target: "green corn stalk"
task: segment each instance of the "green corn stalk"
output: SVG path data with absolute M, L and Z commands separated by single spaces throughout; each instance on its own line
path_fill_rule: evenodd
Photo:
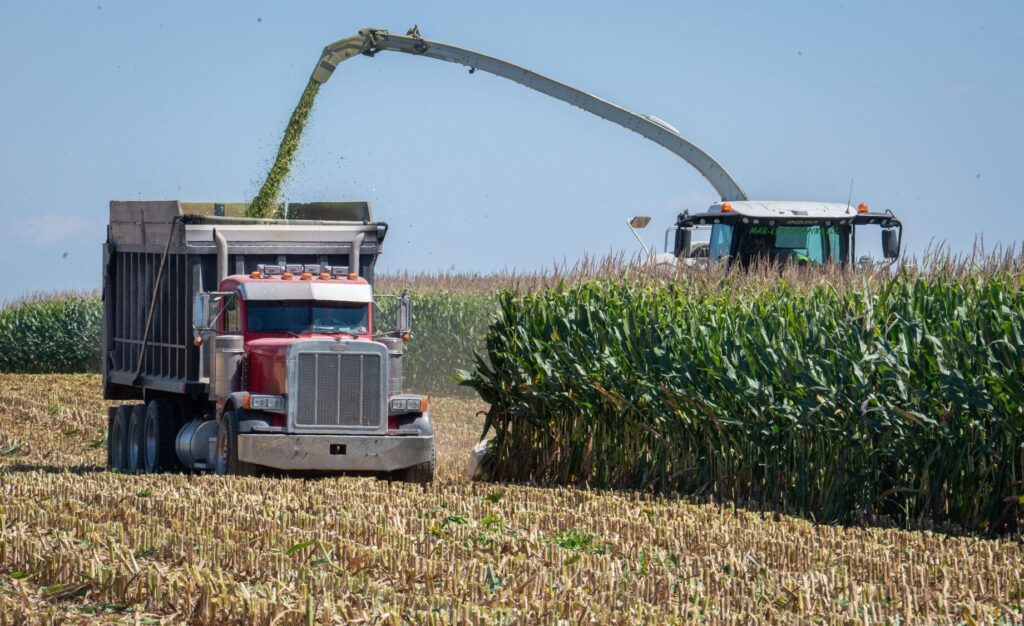
M 756 288 L 751 282 L 702 287 L 644 281 L 597 280 L 526 295 L 503 294 L 485 342 L 485 353 L 467 383 L 490 405 L 487 424 L 494 435 L 494 477 L 505 480 L 680 492 L 711 497 L 838 522 L 884 520 L 995 533 L 1016 523 L 1016 495 L 1024 492 L 1024 295 L 1018 275 L 994 272 L 971 275 L 940 271 L 921 276 L 900 275 L 873 288 L 825 281 L 811 286 L 776 280 Z

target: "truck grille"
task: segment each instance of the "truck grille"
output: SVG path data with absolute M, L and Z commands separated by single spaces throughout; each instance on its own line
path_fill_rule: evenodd
M 380 428 L 383 416 L 383 391 L 381 383 L 381 357 L 377 354 L 315 353 L 298 354 L 298 377 L 296 425 L 304 426 Z

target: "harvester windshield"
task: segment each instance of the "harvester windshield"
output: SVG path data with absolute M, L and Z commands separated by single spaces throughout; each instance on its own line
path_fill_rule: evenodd
M 809 224 L 801 225 L 758 225 L 750 226 L 719 223 L 713 226 L 710 244 L 710 258 L 715 260 L 733 256 L 744 266 L 759 260 L 774 263 L 785 263 L 789 262 L 805 265 L 840 264 L 846 256 L 847 227 L 836 225 Z
M 268 333 L 344 333 L 356 335 L 365 334 L 368 330 L 369 319 L 368 303 L 331 302 L 327 301 L 249 301 L 246 307 L 247 330 L 251 332 Z

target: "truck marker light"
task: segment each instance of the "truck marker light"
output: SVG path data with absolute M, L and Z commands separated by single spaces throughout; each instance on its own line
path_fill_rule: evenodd
M 290 280 L 293 278 L 293 274 L 289 272 L 283 272 L 280 277 L 284 280 Z
M 199 347 L 203 344 L 203 340 L 201 336 L 196 336 L 193 341 L 194 345 L 194 346 Z
M 867 213 L 869 209 L 867 204 L 866 203 L 863 203 L 859 204 L 857 209 L 858 213 Z
M 355 280 L 359 278 L 359 275 L 356 273 L 350 273 L 349 272 L 348 277 L 351 280 Z
M 327 280 L 330 279 L 330 274 L 325 272 L 319 274 L 319 279 L 323 280 Z
M 303 280 L 311 280 L 312 278 L 312 274 L 308 272 L 304 272 L 303 274 L 302 272 L 300 279 Z
M 401 337 L 403 343 L 408 343 L 411 337 L 409 333 L 404 333 Z
M 258 271 L 254 271 L 250 273 L 250 277 L 256 279 L 261 278 L 261 273 Z
M 249 394 L 245 394 L 242 401 L 242 408 L 246 410 L 252 409 L 251 408 L 251 403 L 250 396 Z

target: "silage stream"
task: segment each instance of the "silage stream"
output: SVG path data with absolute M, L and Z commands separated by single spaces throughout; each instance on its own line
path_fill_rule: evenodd
M 282 139 L 275 159 L 260 190 L 246 210 L 246 217 L 269 218 L 283 218 L 283 207 L 278 205 L 278 198 L 282 185 L 290 173 L 293 161 L 300 144 L 301 137 L 314 104 L 320 85 L 321 84 L 311 79 L 308 83 L 292 113 Z

